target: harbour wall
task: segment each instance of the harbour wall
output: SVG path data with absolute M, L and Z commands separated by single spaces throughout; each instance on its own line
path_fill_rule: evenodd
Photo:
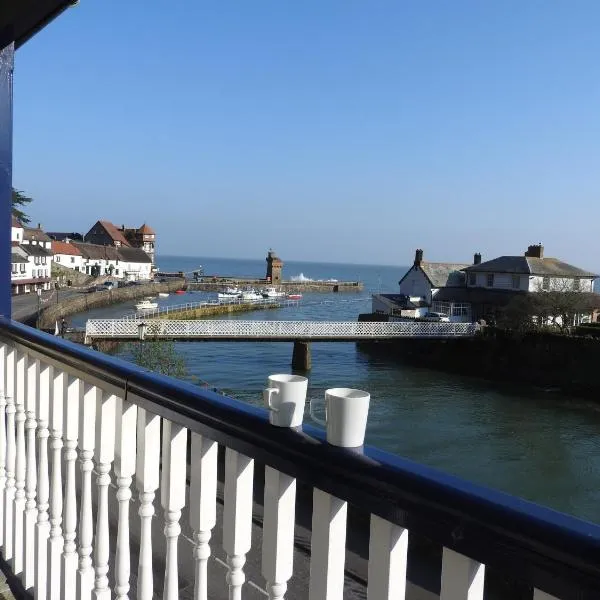
M 151 314 L 148 318 L 153 318 L 173 320 L 190 320 L 199 319 L 210 316 L 260 310 L 278 309 L 282 306 L 276 303 L 268 304 L 245 303 L 235 304 L 222 303 L 213 305 L 196 307 L 194 308 L 169 311 L 168 313 Z
M 181 279 L 174 279 L 166 282 L 114 288 L 115 289 L 83 294 L 65 299 L 42 310 L 40 314 L 39 329 L 54 329 L 56 322 L 66 317 L 93 309 L 138 299 L 148 296 L 155 295 L 159 292 L 173 292 L 185 285 L 185 281 Z
M 364 288 L 363 282 L 358 281 L 354 282 L 298 281 L 283 281 L 277 284 L 271 284 L 265 279 L 235 278 L 212 278 L 196 282 L 192 281 L 188 281 L 188 289 L 210 292 L 215 292 L 224 291 L 226 287 L 235 286 L 246 287 L 244 286 L 262 287 L 274 285 L 276 287 L 287 293 L 302 292 L 324 292 L 328 293 L 347 292 L 361 292 Z

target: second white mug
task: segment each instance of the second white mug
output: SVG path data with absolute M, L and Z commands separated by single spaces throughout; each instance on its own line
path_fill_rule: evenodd
M 269 411 L 269 420 L 272 425 L 282 427 L 298 427 L 302 425 L 305 407 L 308 379 L 299 375 L 281 374 L 269 375 L 267 388 L 263 390 L 263 399 L 266 407 Z

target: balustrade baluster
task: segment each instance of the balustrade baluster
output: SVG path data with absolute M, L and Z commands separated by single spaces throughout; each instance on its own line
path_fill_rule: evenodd
M 540 590 L 534 587 L 533 600 L 559 600 L 558 598 L 554 596 Z
M 227 447 L 225 462 L 225 476 L 223 522 L 223 547 L 227 555 L 228 572 L 226 580 L 229 586 L 229 600 L 241 600 L 241 590 L 246 578 L 243 569 L 246 559 L 246 555 L 251 547 L 253 484 L 254 460 Z
M 34 528 L 34 556 L 33 563 L 35 598 L 41 600 L 47 599 L 47 552 L 50 527 L 48 511 L 49 505 L 49 486 L 48 465 L 49 409 L 52 380 L 52 368 L 47 364 L 39 363 L 38 380 L 37 417 L 38 427 L 37 431 L 39 459 L 38 463 L 37 486 L 37 521 Z
M 11 561 L 13 556 L 14 506 L 15 484 L 16 452 L 15 421 L 15 392 L 14 387 L 16 352 L 13 348 L 7 346 L 5 360 L 5 380 L 4 384 L 6 403 L 6 457 L 5 461 L 6 481 L 3 497 L 3 515 L 4 519 L 3 536 L 4 549 L 3 553 L 5 560 Z
M 92 490 L 92 477 L 95 436 L 95 425 L 97 405 L 101 400 L 102 392 L 97 386 L 84 383 L 80 387 L 79 418 L 79 456 L 81 476 L 80 512 L 78 537 L 79 549 L 79 566 L 77 572 L 77 600 L 89 600 L 94 586 L 94 572 L 91 558 L 93 539 Z
M 165 525 L 164 530 L 166 545 L 165 574 L 163 596 L 163 600 L 177 600 L 179 596 L 178 591 L 178 569 L 177 544 L 181 529 L 179 522 L 181 511 L 185 505 L 187 454 L 187 429 L 163 419 L 162 455 L 161 466 L 161 501 L 164 512 Z
M 37 397 L 39 392 L 38 387 L 39 372 L 40 370 L 39 361 L 28 356 L 26 366 L 25 391 L 25 410 L 26 418 L 25 425 L 26 451 L 25 508 L 23 514 L 23 585 L 27 590 L 33 587 L 35 582 L 35 534 L 37 515 L 36 494 L 37 478 L 36 455 L 36 430 L 37 426 L 36 413 Z
M 207 563 L 211 553 L 209 542 L 212 530 L 216 523 L 217 458 L 218 446 L 217 442 L 192 432 L 191 437 L 191 472 L 190 495 L 190 524 L 192 528 L 194 540 L 195 576 L 195 600 L 207 600 Z
M 79 433 L 79 397 L 80 391 L 83 387 L 83 382 L 73 377 L 67 377 L 66 382 L 63 411 L 65 473 L 65 491 L 63 515 L 63 533 L 65 542 L 62 555 L 60 580 L 62 589 L 62 597 L 67 598 L 69 594 L 73 594 L 77 584 L 77 547 L 75 543 L 75 534 L 77 526 L 77 501 L 75 483 L 75 462 L 77 458 L 77 445 Z
M 0 547 L 4 546 L 4 496 L 6 485 L 6 375 L 5 371 L 6 367 L 6 360 L 7 346 L 4 344 L 0 344 Z
M 293 573 L 293 562 L 294 540 L 296 488 L 296 480 L 266 465 L 265 472 L 263 541 L 262 552 L 262 573 L 267 582 L 266 588 L 270 599 L 275 600 L 283 599 L 287 589 L 287 582 Z
M 21 575 L 23 570 L 24 529 L 23 524 L 25 504 L 26 453 L 25 438 L 25 389 L 27 362 L 27 356 L 18 351 L 15 363 L 15 400 L 16 412 L 15 416 L 16 428 L 16 448 L 15 481 L 16 489 L 13 504 L 13 518 L 14 522 L 13 533 L 13 549 L 12 570 L 17 575 Z
M 61 525 L 62 521 L 62 477 L 61 460 L 63 416 L 63 409 L 67 378 L 66 374 L 57 368 L 53 368 L 51 372 L 51 396 L 49 408 L 50 436 L 50 446 L 52 457 L 50 488 L 50 530 L 47 545 L 47 600 L 59 600 L 61 596 L 61 553 L 63 549 L 64 542 Z
M 442 558 L 441 587 L 440 600 L 483 600 L 485 569 L 484 565 L 476 561 L 454 551 L 444 547 Z
M 116 445 L 115 468 L 118 489 L 116 495 L 119 507 L 115 567 L 115 592 L 117 600 L 127 600 L 130 587 L 130 553 L 129 530 L 129 503 L 132 497 L 131 486 L 133 474 L 135 473 L 136 455 L 137 406 L 118 397 L 116 405 Z
M 136 484 L 139 494 L 140 505 L 139 510 L 141 532 L 137 587 L 138 591 L 137 600 L 153 600 L 152 546 L 151 525 L 154 512 L 153 502 L 156 490 L 159 485 L 160 441 L 160 418 L 144 409 L 138 408 L 137 443 L 138 449 L 136 463 Z
M 370 531 L 367 600 L 405 600 L 408 541 L 408 530 L 393 524 L 375 515 L 371 515 Z
M 309 595 L 309 600 L 342 600 L 343 596 L 346 530 L 347 514 L 347 503 L 327 493 L 315 488 L 313 492 L 313 506 Z
M 96 458 L 97 505 L 94 560 L 95 574 L 94 586 L 92 597 L 96 600 L 110 600 L 110 592 L 108 576 L 109 566 L 109 528 L 108 505 L 108 489 L 111 481 L 110 472 L 115 450 L 115 414 L 116 396 L 109 392 L 101 392 L 96 396 L 95 418 Z

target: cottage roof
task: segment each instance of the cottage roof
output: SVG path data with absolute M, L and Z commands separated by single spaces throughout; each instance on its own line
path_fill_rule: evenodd
M 40 228 L 33 228 L 25 227 L 24 230 L 23 239 L 29 241 L 35 240 L 39 242 L 52 242 L 51 238 Z
M 146 235 L 155 235 L 155 230 L 154 230 L 149 226 L 145 223 L 138 230 L 141 234 Z
M 465 264 L 455 263 L 443 263 L 422 261 L 420 267 L 431 283 L 433 288 L 452 287 L 461 286 L 465 285 L 465 276 L 462 270 L 469 265 Z
M 543 258 L 520 256 L 502 256 L 479 264 L 466 267 L 464 271 L 468 273 L 475 272 L 520 274 L 571 278 L 578 277 L 597 277 L 597 275 L 554 258 Z
M 112 246 L 106 246 L 77 242 L 71 242 L 81 253 L 84 258 L 94 260 L 120 260 L 117 251 L 118 249 Z
M 119 259 L 125 261 L 133 263 L 152 263 L 152 260 L 149 255 L 140 248 L 122 247 L 117 249 Z
M 19 247 L 24 251 L 24 252 L 31 256 L 54 256 L 51 250 L 45 248 L 40 245 L 36 244 L 35 245 L 31 244 L 24 244 Z
M 81 256 L 82 254 L 80 250 L 73 244 L 60 241 L 52 241 L 52 250 L 54 254 L 70 255 L 75 256 Z
M 111 238 L 115 242 L 119 242 L 125 246 L 129 246 L 130 244 L 121 231 L 118 230 L 116 226 L 112 223 L 104 220 L 100 220 L 99 223 L 104 228 L 106 232 Z
M 28 263 L 28 260 L 24 257 L 19 254 L 13 252 L 12 254 L 11 252 L 11 263 Z

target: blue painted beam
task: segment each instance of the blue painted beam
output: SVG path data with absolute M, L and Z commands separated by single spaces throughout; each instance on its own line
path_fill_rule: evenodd
M 13 123 L 13 78 L 14 56 L 14 43 L 0 50 L 0 315 L 11 318 L 11 216 L 12 194 L 12 145 Z

